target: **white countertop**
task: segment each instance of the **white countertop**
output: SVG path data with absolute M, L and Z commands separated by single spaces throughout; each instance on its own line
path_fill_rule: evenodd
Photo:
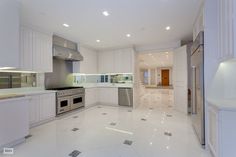
M 232 111 L 236 111 L 236 99 L 216 99 L 210 98 L 206 100 L 208 101 L 207 102 L 211 105 L 215 106 L 217 109 L 222 110 Z
M 32 87 L 30 88 L 19 88 L 5 89 L 1 89 L 0 92 L 0 96 L 2 96 L 10 94 L 18 94 L 27 96 L 30 95 L 44 94 L 45 92 L 45 94 L 48 93 L 54 93 L 57 91 L 50 90 L 46 90 L 42 88 L 36 87 Z
M 121 84 L 115 83 L 117 84 L 107 83 L 84 83 L 86 84 L 81 84 L 77 86 L 83 86 L 85 88 L 117 88 L 122 87 L 133 88 L 133 84 Z M 76 86 L 75 84 L 74 86 Z

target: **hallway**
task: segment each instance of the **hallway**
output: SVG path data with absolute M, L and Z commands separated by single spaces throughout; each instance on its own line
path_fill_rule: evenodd
M 201 148 L 191 126 L 190 120 L 187 116 L 175 111 L 172 106 L 173 104 L 173 90 L 157 90 L 147 89 L 146 94 L 141 97 L 142 103 L 139 108 L 132 110 L 130 108 L 122 107 L 100 106 L 95 106 L 64 118 L 60 118 L 57 120 L 35 128 L 31 129 L 31 133 L 32 137 L 28 138 L 25 143 L 18 145 L 15 149 L 15 153 L 14 157 L 66 157 L 74 150 L 78 150 L 78 157 L 162 157 L 209 157 L 205 150 Z M 123 143 L 126 139 L 126 144 Z

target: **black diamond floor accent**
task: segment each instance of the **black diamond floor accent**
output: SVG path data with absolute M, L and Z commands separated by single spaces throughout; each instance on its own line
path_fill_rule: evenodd
M 73 128 L 72 131 L 74 131 L 74 132 L 79 130 L 79 128 Z
M 110 124 L 110 125 L 115 126 L 117 124 L 113 122 L 111 123 Z
M 25 135 L 25 139 L 31 138 L 33 136 L 30 134 L 26 136 Z
M 172 136 L 172 133 L 170 132 L 164 132 L 164 135 L 168 136 Z
M 77 150 L 72 151 L 69 155 L 69 156 L 73 157 L 77 157 L 81 152 Z
M 125 140 L 123 144 L 128 145 L 132 145 L 133 141 L 129 140 Z

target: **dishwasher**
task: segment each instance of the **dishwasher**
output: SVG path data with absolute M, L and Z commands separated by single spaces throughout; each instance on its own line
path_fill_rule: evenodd
M 118 88 L 118 102 L 120 106 L 127 106 L 132 107 L 133 105 L 133 89 L 131 88 L 127 88 L 122 87 Z

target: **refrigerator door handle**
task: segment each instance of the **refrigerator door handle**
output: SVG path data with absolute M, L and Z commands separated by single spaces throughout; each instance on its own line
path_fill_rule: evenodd
M 192 68 L 192 89 L 193 87 L 192 94 L 192 114 L 197 114 L 196 104 L 197 106 L 196 101 L 196 68 L 194 65 Z

